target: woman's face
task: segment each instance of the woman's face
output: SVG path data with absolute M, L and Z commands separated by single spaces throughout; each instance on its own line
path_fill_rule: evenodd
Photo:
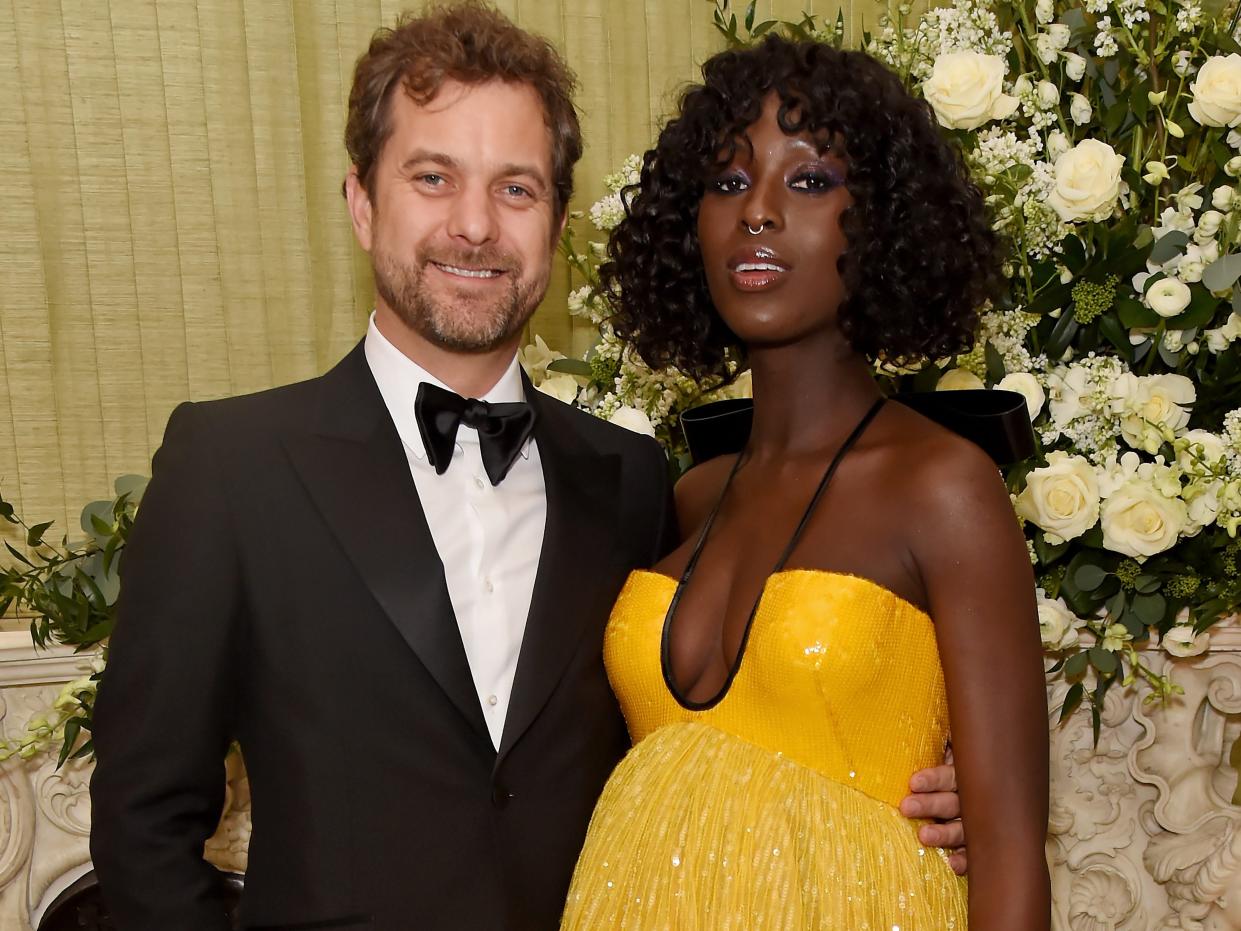
M 825 147 L 826 140 L 806 134 L 786 135 L 778 124 L 779 97 L 772 92 L 766 100 L 761 116 L 738 140 L 732 161 L 707 180 L 698 218 L 698 232 L 709 291 L 719 314 L 737 337 L 749 347 L 785 344 L 835 325 L 836 312 L 845 294 L 836 262 L 847 246 L 840 225 L 840 215 L 853 201 L 844 184 L 846 167 L 843 158 Z

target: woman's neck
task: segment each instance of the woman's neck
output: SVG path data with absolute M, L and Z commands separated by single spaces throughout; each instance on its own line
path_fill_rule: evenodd
M 748 447 L 752 458 L 758 461 L 814 456 L 836 449 L 872 404 L 881 396 L 871 365 L 838 334 L 825 335 L 820 339 L 805 339 L 781 346 L 751 347 L 748 357 L 753 378 L 754 416 Z

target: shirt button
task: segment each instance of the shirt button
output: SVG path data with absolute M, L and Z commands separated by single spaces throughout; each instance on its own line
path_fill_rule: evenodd
M 487 704 L 490 706 L 496 706 L 498 702 L 498 696 L 494 695 L 489 695 L 486 699 Z
M 492 593 L 494 590 L 494 583 L 488 578 L 483 579 L 483 584 L 484 590 L 488 593 Z
M 474 483 L 475 487 L 479 490 L 483 490 L 485 486 L 484 480 L 480 477 L 476 476 L 474 478 Z

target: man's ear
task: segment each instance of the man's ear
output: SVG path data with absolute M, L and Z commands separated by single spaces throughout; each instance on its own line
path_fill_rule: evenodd
M 372 226 L 374 209 L 369 195 L 358 174 L 356 166 L 351 166 L 345 181 L 345 194 L 348 204 L 353 229 L 356 239 L 363 250 L 370 253 L 372 244 Z

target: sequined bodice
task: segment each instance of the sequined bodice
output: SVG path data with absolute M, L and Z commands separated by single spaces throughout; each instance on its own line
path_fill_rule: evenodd
M 894 807 L 907 793 L 908 777 L 916 770 L 941 763 L 948 727 L 947 706 L 933 623 L 924 612 L 883 587 L 864 578 L 826 571 L 794 569 L 773 574 L 766 583 L 734 678 L 721 699 L 711 707 L 694 711 L 677 701 L 665 679 L 661 647 L 666 612 L 678 582 L 649 570 L 632 573 L 618 598 L 606 632 L 603 657 L 635 744 L 663 726 L 680 722 L 704 723 L 792 760 Z

